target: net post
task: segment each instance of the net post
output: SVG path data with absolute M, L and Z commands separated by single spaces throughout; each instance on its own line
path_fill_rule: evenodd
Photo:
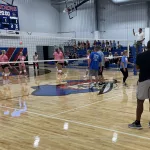
M 137 75 L 136 62 L 136 58 L 137 54 L 136 45 L 132 47 L 132 51 L 134 64 L 133 75 L 136 76 Z
M 127 45 L 128 57 L 131 55 L 129 55 L 130 51 L 130 45 L 128 40 Z

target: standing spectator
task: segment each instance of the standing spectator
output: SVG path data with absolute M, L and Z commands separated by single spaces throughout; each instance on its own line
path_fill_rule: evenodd
M 141 120 L 141 116 L 143 112 L 143 106 L 145 99 L 149 99 L 150 101 L 150 42 L 149 40 L 147 45 L 148 51 L 142 53 L 137 55 L 136 63 L 137 69 L 140 69 L 139 79 L 138 83 L 137 94 L 137 102 L 136 117 L 136 121 L 135 121 L 131 124 L 128 125 L 129 128 L 141 129 L 142 127 L 140 122 Z M 150 126 L 150 121 L 149 123 L 149 128 Z
M 136 36 L 137 36 L 136 48 L 137 54 L 141 52 L 142 52 L 142 44 L 145 39 L 145 35 L 143 31 L 142 32 L 142 28 L 139 28 L 139 32 L 137 33 L 136 34 L 133 28 L 133 35 Z

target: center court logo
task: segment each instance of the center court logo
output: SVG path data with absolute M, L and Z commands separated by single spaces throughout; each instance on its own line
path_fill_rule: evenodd
M 91 89 L 89 89 L 89 81 L 81 80 L 71 80 L 67 81 L 67 83 L 58 85 L 42 85 L 34 87 L 31 87 L 36 90 L 32 93 L 32 95 L 39 96 L 62 96 L 74 94 L 86 93 L 93 92 L 98 92 L 102 94 L 106 93 L 112 90 L 113 86 L 113 82 L 108 82 L 103 85 L 104 86 L 99 87 L 95 87 Z

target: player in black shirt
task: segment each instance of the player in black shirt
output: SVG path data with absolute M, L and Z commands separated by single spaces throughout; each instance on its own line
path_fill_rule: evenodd
M 138 54 L 136 62 L 137 68 L 138 69 L 140 69 L 139 79 L 137 91 L 137 102 L 136 117 L 136 121 L 131 124 L 129 124 L 129 128 L 132 128 L 141 129 L 142 127 L 140 122 L 142 113 L 143 113 L 143 106 L 145 99 L 150 99 L 150 40 L 147 45 L 147 49 L 148 49 L 147 51 L 140 54 Z M 150 126 L 150 121 L 149 123 L 149 128 Z

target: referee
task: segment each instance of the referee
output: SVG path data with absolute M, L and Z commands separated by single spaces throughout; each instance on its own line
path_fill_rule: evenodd
M 136 117 L 136 121 L 131 124 L 128 125 L 129 128 L 142 129 L 141 123 L 140 123 L 142 112 L 143 114 L 143 106 L 145 99 L 150 99 L 150 40 L 147 45 L 147 49 L 148 49 L 147 51 L 137 55 L 137 59 L 136 62 L 137 69 L 140 69 L 139 79 L 137 91 L 137 102 Z M 149 128 L 150 126 L 150 121 L 149 123 Z

